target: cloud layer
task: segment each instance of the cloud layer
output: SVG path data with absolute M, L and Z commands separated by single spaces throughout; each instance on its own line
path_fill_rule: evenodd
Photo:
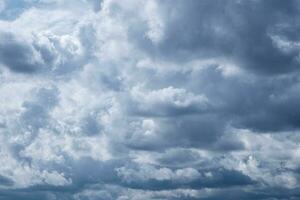
M 0 7 L 0 200 L 64 199 L 69 200 L 131 200 L 152 199 L 181 200 L 290 199 L 300 199 L 300 151 L 298 134 L 300 126 L 300 85 L 299 74 L 300 58 L 299 17 L 300 5 L 298 1 L 228 0 L 162 0 L 128 0 L 124 1 L 112 0 L 2 0 Z

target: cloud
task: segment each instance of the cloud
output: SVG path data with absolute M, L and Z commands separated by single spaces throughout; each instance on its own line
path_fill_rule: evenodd
M 132 0 L 121 1 L 113 0 L 80 0 L 75 2 L 68 0 L 4 0 L 0 5 L 0 199 L 68 199 L 72 200 L 91 199 L 137 199 L 226 199 L 297 199 L 299 195 L 299 126 L 299 35 L 299 2 L 292 0 L 284 3 L 276 0 L 269 2 L 258 0 L 247 1 L 193 0 L 182 1 Z
M 43 62 L 40 54 L 33 48 L 29 44 L 25 44 L 21 41 L 17 41 L 16 38 L 9 34 L 2 33 L 1 36 L 1 63 L 7 66 L 11 69 L 15 71 L 26 72 L 30 73 L 31 72 L 37 71 L 41 66 Z
M 228 187 L 236 185 L 244 185 L 253 184 L 253 182 L 250 178 L 239 172 L 235 171 L 230 171 L 222 169 L 216 169 L 199 171 L 193 168 L 185 168 L 176 170 L 172 170 L 167 168 L 161 168 L 157 169 L 151 166 L 139 166 L 138 170 L 134 169 L 130 169 L 129 167 L 122 167 L 117 169 L 118 175 L 122 177 L 123 182 L 129 187 L 137 189 L 164 190 L 168 189 L 185 188 L 197 189 L 202 188 L 208 187 L 213 188 Z
M 194 1 L 182 2 L 178 1 L 174 2 L 166 1 L 161 6 L 159 10 L 164 19 L 164 40 L 160 41 L 159 46 L 150 44 L 142 34 L 137 35 L 133 33 L 138 46 L 148 52 L 153 56 L 159 57 L 177 62 L 185 62 L 191 59 L 202 58 L 226 57 L 234 60 L 242 67 L 253 72 L 270 74 L 285 73 L 296 70 L 298 65 L 297 56 L 297 51 L 285 53 L 275 46 L 272 40 L 272 36 L 276 35 L 287 26 L 293 29 L 298 26 L 290 21 L 297 18 L 298 3 L 294 0 L 284 4 L 279 1 L 271 3 L 259 1 L 240 2 L 242 1 L 223 2 L 219 1 Z M 265 10 L 269 13 L 268 17 L 263 17 Z M 290 41 L 289 35 L 285 35 Z M 283 8 L 278 12 L 278 8 Z

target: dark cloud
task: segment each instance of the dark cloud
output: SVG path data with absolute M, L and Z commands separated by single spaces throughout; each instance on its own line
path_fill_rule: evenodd
M 131 169 L 130 167 L 122 168 L 118 169 L 118 172 L 123 178 L 122 182 L 128 187 L 137 189 L 152 190 L 163 190 L 181 188 L 195 189 L 206 188 L 217 188 L 237 186 L 242 186 L 254 184 L 251 178 L 239 172 L 233 170 L 217 169 L 212 169 L 205 171 L 199 171 L 193 168 L 179 169 L 173 171 L 169 169 L 165 168 L 156 169 L 156 168 L 145 166 L 144 170 L 142 165 L 141 169 Z
M 60 38 L 49 35 L 39 35 L 34 33 L 32 37 L 22 35 L 18 37 L 16 33 L 4 32 L 6 31 L 0 33 L 0 58 L 1 64 L 15 72 L 27 74 L 43 74 L 47 76 L 52 75 L 59 77 L 73 72 L 84 66 L 89 61 L 88 58 L 94 57 L 91 55 L 92 45 L 88 45 L 86 37 L 90 37 L 93 33 L 91 28 L 81 27 L 79 33 L 80 37 L 75 39 L 71 36 Z M 81 42 L 86 44 L 82 46 Z
M 0 176 L 0 185 L 8 186 L 12 186 L 13 184 L 13 180 L 12 182 L 9 178 L 2 176 Z
M 162 14 L 165 22 L 165 33 L 163 38 L 158 45 L 154 45 L 146 38 L 141 34 L 135 34 L 146 30 L 146 26 L 134 26 L 132 33 L 139 47 L 147 51 L 155 58 L 163 59 L 181 63 L 197 58 L 209 58 L 224 57 L 231 59 L 242 67 L 255 73 L 270 75 L 275 74 L 286 73 L 297 70 L 299 63 L 297 57 L 300 51 L 283 52 L 281 48 L 275 45 L 271 37 L 287 29 L 284 26 L 288 26 L 289 32 L 293 32 L 299 28 L 299 24 L 295 23 L 299 17 L 299 4 L 295 1 L 284 2 L 278 1 L 271 2 L 257 1 L 207 1 L 209 0 L 199 1 L 189 0 L 185 2 L 175 1 L 164 1 L 161 5 Z M 288 41 L 294 41 L 292 34 L 284 34 L 284 38 Z M 264 13 L 268 13 L 267 17 Z
M 0 48 L 0 53 L 1 63 L 3 64 L 12 70 L 17 72 L 30 73 L 37 71 L 42 68 L 43 62 L 42 64 L 42 60 L 38 57 L 40 56 L 38 52 L 28 44 L 24 43 L 16 38 L 12 35 L 8 33 L 1 33 Z
M 35 96 L 37 97 L 32 100 L 33 101 L 25 101 L 23 105 L 25 109 L 24 113 L 22 113 L 21 118 L 22 123 L 24 123 L 24 127 L 26 127 L 30 130 L 36 131 L 38 129 L 47 126 L 49 119 L 49 113 L 53 107 L 57 104 L 58 100 L 58 92 L 56 88 L 42 88 L 37 91 L 36 92 Z

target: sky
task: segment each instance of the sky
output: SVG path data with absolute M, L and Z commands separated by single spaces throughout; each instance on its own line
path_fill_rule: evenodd
M 85 0 L 0 0 L 0 200 L 238 200 L 300 200 L 300 86 L 300 1 L 293 0 Z

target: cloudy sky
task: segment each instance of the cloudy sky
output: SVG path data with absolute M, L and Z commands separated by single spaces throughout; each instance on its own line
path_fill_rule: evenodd
M 300 200 L 300 97 L 300 2 L 295 0 L 96 0 L 0 0 L 0 200 L 238 200 Z

